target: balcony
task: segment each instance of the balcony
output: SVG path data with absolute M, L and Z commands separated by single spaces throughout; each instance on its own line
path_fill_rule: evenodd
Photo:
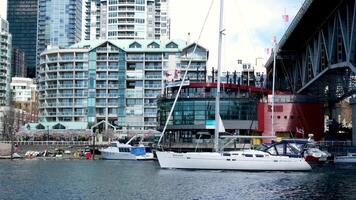
M 86 84 L 75 84 L 74 86 L 77 88 L 86 88 L 89 86 Z
M 58 79 L 73 79 L 74 77 L 74 75 L 60 75 L 59 74 Z
M 73 84 L 62 84 L 58 85 L 59 90 L 60 89 L 65 88 L 73 88 Z
M 145 70 L 162 70 L 162 66 L 154 65 L 146 65 L 145 68 Z
M 148 61 L 162 61 L 162 56 L 150 56 L 146 55 L 145 60 Z
M 155 122 L 145 121 L 144 124 L 146 126 L 157 126 L 157 122 Z
M 151 88 L 158 89 L 162 88 L 162 85 L 160 84 L 145 84 L 144 87 L 147 88 Z
M 78 79 L 86 79 L 89 77 L 86 75 L 75 75 L 75 78 Z
M 157 117 L 157 113 L 155 112 L 145 112 L 144 115 L 146 117 Z
M 162 79 L 162 75 L 145 75 L 145 78 L 148 79 Z
M 136 55 L 138 56 L 131 55 L 127 55 L 127 61 L 143 61 L 144 60 L 144 56 L 142 55 Z

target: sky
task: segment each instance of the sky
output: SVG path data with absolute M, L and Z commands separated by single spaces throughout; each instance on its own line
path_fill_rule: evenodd
M 1 17 L 6 19 L 6 14 L 7 4 L 7 0 L 0 0 L 0 15 Z
M 222 58 L 222 71 L 231 71 L 236 69 L 237 60 L 241 59 L 245 62 L 254 63 L 257 57 L 267 58 L 265 48 L 271 48 L 273 44 L 272 39 L 275 34 L 278 40 L 279 40 L 305 0 L 225 0 L 224 12 L 224 22 L 225 36 L 223 37 Z M 189 31 L 191 36 L 191 42 L 197 41 L 199 33 L 203 25 L 204 19 L 208 12 L 209 7 L 212 0 L 170 0 L 171 32 L 171 38 L 179 38 L 186 39 Z M 213 6 L 210 13 L 199 43 L 209 50 L 209 60 L 208 65 L 210 69 L 217 66 L 218 32 L 219 10 L 220 1 L 214 0 Z M 285 13 L 289 15 L 289 24 L 284 22 L 282 16 Z
M 279 40 L 305 0 L 225 0 L 224 13 L 224 23 L 225 34 L 223 39 L 222 64 L 223 71 L 231 71 L 236 70 L 237 60 L 241 59 L 245 62 L 254 63 L 256 57 L 267 58 L 266 48 L 272 48 L 272 39 L 275 34 L 278 40 Z M 170 0 L 169 10 L 171 19 L 171 39 L 187 39 L 190 32 L 190 42 L 196 42 L 211 3 L 213 1 L 213 5 L 201 37 L 199 43 L 209 50 L 209 59 L 208 64 L 209 70 L 217 65 L 218 30 L 219 12 L 219 1 L 217 0 Z M 0 0 L 0 15 L 6 19 L 6 0 Z M 289 14 L 289 23 L 284 23 L 282 15 Z

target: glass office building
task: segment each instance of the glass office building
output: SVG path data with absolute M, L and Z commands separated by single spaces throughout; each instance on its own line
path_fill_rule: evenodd
M 38 7 L 38 18 L 37 41 L 37 52 L 38 60 L 40 54 L 49 46 L 53 46 L 65 48 L 78 42 L 81 40 L 82 12 L 82 0 L 39 0 Z
M 180 72 L 186 68 L 191 58 L 192 60 L 191 66 L 188 71 L 188 79 L 192 82 L 206 82 L 206 64 L 208 57 L 208 50 L 198 45 L 196 50 L 193 54 L 194 44 L 187 45 L 186 41 L 174 40 L 163 42 L 156 40 L 97 40 L 89 41 L 85 40 L 68 48 L 62 49 L 48 49 L 41 54 L 39 76 L 39 84 L 40 119 L 41 123 L 68 122 L 86 122 L 89 126 L 103 120 L 123 128 L 138 130 L 153 129 L 157 128 L 157 100 L 163 93 L 165 86 L 175 80 L 179 80 L 184 75 Z
M 9 30 L 12 35 L 13 40 L 11 45 L 15 48 L 19 49 L 24 52 L 25 58 L 25 65 L 27 65 L 27 76 L 32 78 L 35 77 L 36 67 L 36 50 L 37 32 L 38 0 L 9 0 L 7 10 L 7 19 L 9 23 Z

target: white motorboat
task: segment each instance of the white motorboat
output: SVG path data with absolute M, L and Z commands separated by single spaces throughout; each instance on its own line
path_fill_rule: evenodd
M 154 156 L 152 152 L 150 152 L 150 148 L 146 147 L 145 146 L 141 144 L 138 146 L 133 146 L 127 143 L 125 144 L 121 143 L 117 141 L 113 141 L 115 142 L 111 142 L 111 144 L 108 148 L 100 149 L 101 154 L 101 158 L 103 159 L 114 160 L 150 160 L 154 159 Z
M 345 156 L 335 156 L 334 161 L 334 163 L 348 163 L 352 164 L 352 163 L 356 164 L 356 153 L 349 153 Z
M 253 150 L 236 151 L 226 152 L 219 152 L 219 132 L 224 132 L 224 130 L 219 112 L 220 108 L 220 87 L 221 79 L 220 81 L 221 67 L 221 51 L 222 37 L 224 30 L 222 26 L 223 17 L 222 13 L 224 0 L 220 0 L 220 12 L 219 35 L 218 57 L 217 90 L 215 105 L 215 131 L 214 148 L 215 152 L 198 153 L 194 152 L 183 153 L 179 153 L 163 151 L 157 151 L 156 154 L 161 168 L 195 169 L 229 170 L 247 170 L 260 171 L 273 170 L 271 171 L 279 170 L 284 171 L 288 170 L 303 171 L 311 170 L 311 167 L 301 155 L 289 155 L 287 149 L 283 149 L 283 154 L 273 146 L 265 151 Z M 159 145 L 164 135 L 167 126 L 174 109 L 174 107 L 189 69 L 189 64 L 185 72 L 177 94 L 158 143 Z

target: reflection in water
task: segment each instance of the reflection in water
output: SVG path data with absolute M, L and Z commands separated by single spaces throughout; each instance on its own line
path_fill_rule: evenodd
M 316 166 L 312 172 L 256 172 L 188 170 L 160 170 L 158 163 L 153 161 L 144 162 L 128 161 L 70 161 L 62 160 L 52 161 L 28 160 L 10 161 L 2 160 L 0 164 L 0 199 L 352 199 L 356 193 L 356 177 L 355 166 L 348 166 L 344 168 L 335 167 L 334 165 Z

